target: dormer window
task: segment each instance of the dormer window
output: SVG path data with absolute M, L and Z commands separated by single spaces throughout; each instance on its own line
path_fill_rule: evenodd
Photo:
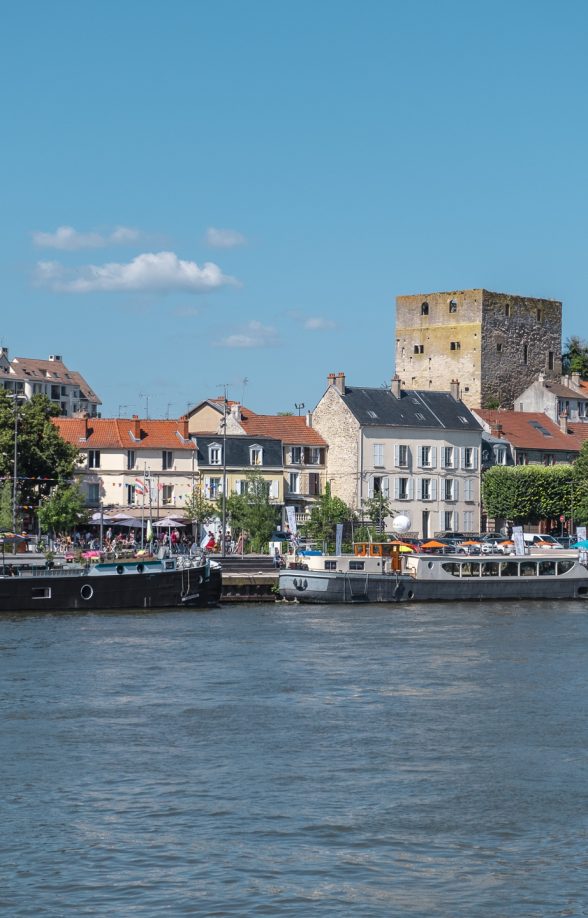
M 257 445 L 251 446 L 249 451 L 250 455 L 250 465 L 255 466 L 261 466 L 263 459 L 263 449 Z
M 426 301 L 421 304 L 421 315 L 424 316 L 428 316 L 429 314 L 429 305 Z
M 222 448 L 220 444 L 216 443 L 210 444 L 208 449 L 209 457 L 209 465 L 222 465 Z

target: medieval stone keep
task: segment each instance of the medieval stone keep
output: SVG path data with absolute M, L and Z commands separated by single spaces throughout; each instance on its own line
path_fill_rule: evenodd
M 483 289 L 400 296 L 396 300 L 396 369 L 404 389 L 450 390 L 453 379 L 461 382 L 460 396 L 468 407 L 497 407 L 512 408 L 515 397 L 542 374 L 549 380 L 559 380 L 561 373 L 562 304 L 558 301 L 491 292 Z

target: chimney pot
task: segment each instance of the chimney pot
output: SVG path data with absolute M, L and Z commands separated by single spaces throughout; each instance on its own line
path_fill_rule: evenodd
M 401 379 L 397 373 L 392 377 L 391 384 L 391 392 L 395 398 L 400 399 L 401 395 Z
M 334 382 L 337 389 L 340 394 L 343 395 L 345 394 L 345 373 L 340 372 L 336 376 Z
M 451 379 L 450 390 L 452 396 L 456 401 L 460 401 L 460 387 L 459 380 L 455 379 Z

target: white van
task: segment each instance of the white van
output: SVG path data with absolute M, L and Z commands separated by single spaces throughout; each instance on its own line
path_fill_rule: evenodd
M 525 545 L 531 549 L 563 549 L 563 546 L 553 536 L 545 534 L 529 533 L 523 533 Z

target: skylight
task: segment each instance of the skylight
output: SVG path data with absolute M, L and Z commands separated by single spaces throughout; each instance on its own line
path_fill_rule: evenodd
M 372 410 L 368 410 L 367 412 L 368 416 L 375 419 L 378 417 L 377 413 Z
M 537 431 L 541 432 L 543 436 L 547 437 L 551 437 L 552 435 L 547 429 L 542 426 L 540 422 L 536 421 L 531 421 L 531 426 L 533 426 Z

